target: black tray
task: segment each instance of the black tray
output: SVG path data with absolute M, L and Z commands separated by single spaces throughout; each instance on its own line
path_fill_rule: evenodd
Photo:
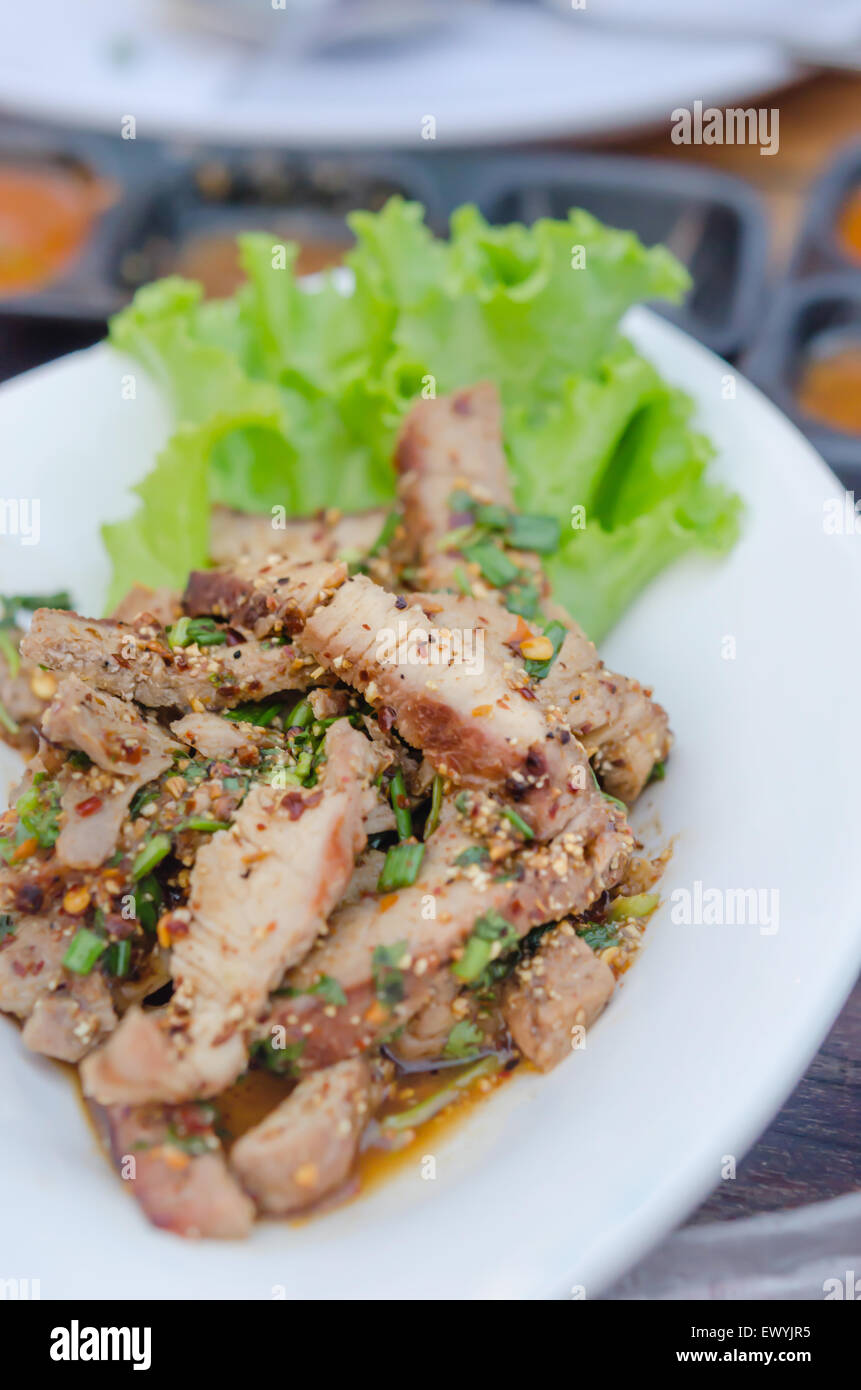
M 861 273 L 830 272 L 786 284 L 775 295 L 762 332 L 756 344 L 741 362 L 742 370 L 799 426 L 847 487 L 861 488 L 861 437 L 830 428 L 805 415 L 796 399 L 794 385 L 800 365 L 814 340 L 851 338 L 857 343 L 861 338 Z
M 126 303 L 137 285 L 170 269 L 172 249 L 198 231 L 235 233 L 245 227 L 271 227 L 286 216 L 304 218 L 316 235 L 349 237 L 343 218 L 354 207 L 378 205 L 393 190 L 424 203 L 433 229 L 444 234 L 450 212 L 463 201 L 475 201 L 493 222 L 562 215 L 579 204 L 612 224 L 637 231 L 646 243 L 666 240 L 691 270 L 695 286 L 685 305 L 678 308 L 656 307 L 719 353 L 733 356 L 749 339 L 760 313 L 764 282 L 766 246 L 765 221 L 757 199 L 745 185 L 724 175 L 659 161 L 573 154 L 546 155 L 522 151 L 473 154 L 300 153 L 172 146 L 164 142 L 130 141 L 95 135 L 65 139 L 48 130 L 6 131 L 0 126 L 0 156 L 61 157 L 83 163 L 116 186 L 117 202 L 101 217 L 84 253 L 62 278 L 35 293 L 0 298 L 0 313 L 99 322 Z

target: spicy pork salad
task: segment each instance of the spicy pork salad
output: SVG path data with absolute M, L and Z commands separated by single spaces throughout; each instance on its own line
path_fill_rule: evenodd
M 175 408 L 176 431 L 139 490 L 136 514 L 104 528 L 114 569 L 108 617 L 82 617 L 68 595 L 8 597 L 0 623 L 0 721 L 6 738 L 31 757 L 0 826 L 0 1009 L 20 1019 L 24 1047 L 79 1066 L 82 1090 L 136 1199 L 153 1223 L 186 1236 L 243 1236 L 258 1215 L 296 1215 L 355 1192 L 365 1155 L 408 1147 L 425 1122 L 526 1064 L 547 1071 L 575 1053 L 638 950 L 663 864 L 638 845 L 627 814 L 649 781 L 663 777 L 671 743 L 666 711 L 634 677 L 607 670 L 593 644 L 660 568 L 693 545 L 724 551 L 737 535 L 739 501 L 705 478 L 710 446 L 690 428 L 691 401 L 662 381 L 619 332 L 619 317 L 635 299 L 682 294 L 686 273 L 668 254 L 574 212 L 566 222 L 496 228 L 462 208 L 445 243 L 431 237 L 416 206 L 393 201 L 379 215 L 355 214 L 350 284 L 297 285 L 289 250 L 258 234 L 241 240 L 248 282 L 233 300 L 202 301 L 197 286 L 174 278 L 145 288 L 112 325 L 111 340 L 161 381 Z

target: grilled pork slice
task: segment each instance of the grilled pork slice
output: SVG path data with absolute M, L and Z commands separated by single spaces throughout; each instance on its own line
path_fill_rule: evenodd
M 143 616 L 163 628 L 175 622 L 182 612 L 179 594 L 167 588 L 152 589 L 145 585 L 135 584 L 109 615 L 114 620 L 131 624 Z
M 152 1224 L 184 1237 L 235 1238 L 247 1236 L 254 1219 L 254 1206 L 228 1170 L 209 1107 L 192 1104 L 172 1109 L 161 1107 L 110 1106 L 105 1115 L 112 1154 L 122 1177 L 130 1183 L 131 1191 Z
M 469 1000 L 457 977 L 450 971 L 442 970 L 436 974 L 425 1001 L 408 1021 L 392 1046 L 398 1061 L 412 1063 L 441 1058 L 448 1039 L 455 1025 L 470 1014 Z
M 196 750 L 206 758 L 228 761 L 234 759 L 244 766 L 253 766 L 259 762 L 261 748 L 276 746 L 283 741 L 278 733 L 268 729 L 259 727 L 245 721 L 234 722 L 216 714 L 203 712 L 189 714 L 171 724 L 171 730 L 181 742 Z
M 369 741 L 345 721 L 338 721 L 326 731 L 326 764 L 317 788 L 284 791 L 259 783 L 249 792 L 229 830 L 218 832 L 199 852 L 192 873 L 186 923 L 171 927 L 175 992 L 170 1008 L 159 1015 L 131 1009 L 107 1047 L 89 1061 L 82 1073 L 85 1092 L 101 1103 L 187 1100 L 216 1094 L 233 1081 L 246 1064 L 248 1033 L 282 976 L 306 954 L 347 885 L 366 838 L 362 819 L 377 793 L 367 785 L 378 767 Z
M 402 505 L 408 563 L 417 570 L 417 586 L 433 590 L 447 587 L 460 560 L 456 552 L 445 548 L 445 538 L 461 521 L 450 505 L 451 496 L 458 490 L 468 491 L 476 500 L 508 507 L 513 504 L 501 433 L 501 407 L 496 387 L 487 381 L 447 396 L 416 402 L 403 422 L 395 450 L 399 498 Z
M 551 728 L 540 704 L 500 647 L 490 643 L 466 649 L 476 635 L 471 627 L 460 635 L 461 651 L 456 650 L 450 630 L 436 626 L 419 606 L 408 606 L 362 575 L 345 582 L 326 606 L 318 607 L 306 624 L 299 643 L 320 663 L 362 692 L 378 713 L 387 709 L 402 738 L 424 753 L 436 770 L 467 787 L 493 787 L 518 803 L 518 809 L 538 838 L 549 839 L 598 796 L 584 749 L 563 726 Z
M 82 977 L 64 969 L 62 962 L 76 928 L 75 924 L 59 925 L 43 917 L 21 916 L 0 942 L 0 1011 L 14 1014 L 24 1022 L 22 1040 L 32 1050 L 64 1061 L 77 1062 L 99 1041 L 115 1027 L 116 1019 L 108 987 L 100 971 Z
M 331 560 L 341 555 L 364 555 L 373 547 L 381 532 L 386 516 L 385 509 L 377 508 L 360 513 L 341 515 L 332 512 L 327 516 L 308 518 L 287 518 L 282 526 L 276 524 L 271 516 L 251 515 L 217 505 L 212 511 L 210 527 L 210 555 L 217 565 L 232 565 L 241 559 L 262 560 L 272 555 L 286 556 L 295 561 Z
M 576 832 L 568 830 L 547 845 L 525 848 L 499 871 L 455 864 L 464 849 L 476 844 L 448 811 L 429 841 L 417 883 L 395 894 L 367 896 L 331 915 L 329 932 L 286 978 L 292 996 L 274 999 L 271 1014 L 258 1031 L 276 1047 L 297 1047 L 299 1071 L 327 1065 L 365 1049 L 393 1033 L 425 1003 L 437 972 L 457 958 L 480 919 L 503 917 L 518 936 L 570 912 L 579 913 L 623 876 L 634 839 L 619 809 L 599 799 L 592 807 L 591 823 Z M 346 1002 L 332 1003 L 338 985 Z M 332 982 L 323 992 L 311 992 L 324 980 Z
M 548 1071 L 564 1059 L 579 1042 L 581 1029 L 589 1028 L 608 1002 L 614 988 L 614 977 L 608 965 L 597 956 L 569 922 L 562 922 L 543 936 L 535 952 L 520 963 L 502 989 L 502 1011 L 508 1028 L 519 1050 L 542 1071 Z
M 568 630 L 558 653 L 545 676 L 530 685 L 552 727 L 565 727 L 583 744 L 601 782 L 608 792 L 631 804 L 641 792 L 654 767 L 669 754 L 671 742 L 666 711 L 651 698 L 651 692 L 636 681 L 606 670 L 594 645 L 567 615 L 554 606 L 553 612 Z M 411 596 L 438 625 L 460 630 L 467 626 L 483 632 L 495 651 L 505 651 L 525 686 L 527 680 L 525 659 L 521 649 L 523 642 L 540 630 L 509 613 L 496 599 L 437 593 Z
M 234 1146 L 230 1156 L 231 1165 L 246 1190 L 253 1196 L 260 1210 L 269 1214 L 288 1215 L 315 1204 L 344 1184 L 355 1159 L 360 1139 L 375 1101 L 375 1087 L 369 1066 L 363 1059 L 352 1058 L 308 1076 L 266 1119 L 242 1136 Z
M 183 707 L 197 710 L 227 708 L 287 689 L 304 689 L 309 683 L 291 645 L 265 647 L 253 640 L 231 647 L 227 645 L 170 649 L 159 626 L 145 624 L 133 626 L 108 620 L 95 620 L 62 610 L 38 609 L 34 615 L 31 627 L 21 646 L 26 659 L 58 672 L 76 674 L 105 692 L 152 707 Z
M 80 769 L 67 763 L 61 773 L 63 822 L 56 844 L 57 861 L 63 866 L 86 869 L 98 868 L 113 852 L 119 832 L 135 792 L 170 767 L 173 753 L 182 746 L 169 738 L 158 725 L 141 717 L 133 705 L 92 688 L 74 674 L 61 679 L 55 698 L 43 716 L 42 731 L 50 743 L 82 752 L 91 760 L 91 767 Z
M 295 635 L 318 604 L 324 601 L 347 577 L 347 566 L 339 561 L 298 561 L 270 556 L 264 561 L 240 561 L 230 570 L 192 571 L 183 598 L 184 610 L 191 616 L 211 615 L 225 620 L 238 631 L 260 639 L 272 634 Z

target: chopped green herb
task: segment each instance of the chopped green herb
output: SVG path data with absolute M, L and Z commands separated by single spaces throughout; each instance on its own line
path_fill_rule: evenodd
M 0 916 L 0 942 L 8 936 L 14 935 L 16 928 L 16 923 L 10 914 L 2 913 Z
M 347 1004 L 347 996 L 339 982 L 332 977 L 324 974 L 307 992 L 322 998 L 327 1005 L 339 1007 Z
M 177 826 L 177 830 L 189 830 L 207 833 L 212 833 L 230 828 L 231 822 L 204 817 L 192 817 L 182 822 Z
M 163 900 L 162 890 L 157 880 L 153 875 L 149 874 L 141 879 L 137 886 L 135 896 L 135 914 L 144 929 L 151 932 L 155 931 Z
M 406 789 L 402 770 L 399 767 L 392 777 L 389 786 L 390 798 L 395 817 L 398 834 L 401 839 L 408 839 L 412 834 L 412 818 L 407 799 Z
M 491 540 L 478 540 L 470 545 L 463 547 L 463 553 L 470 562 L 477 564 L 484 578 L 494 587 L 501 588 L 513 582 L 519 577 L 520 571 L 510 558 Z
M 444 1055 L 449 1058 L 456 1058 L 467 1059 L 475 1055 L 483 1040 L 482 1030 L 474 1023 L 466 1018 L 456 1023 L 449 1034 L 444 1050 Z
M 471 935 L 467 941 L 461 958 L 452 965 L 452 972 L 465 983 L 473 983 L 477 981 L 486 967 L 516 945 L 519 937 L 512 925 L 493 908 L 476 920 Z
M 188 635 L 191 619 L 187 616 L 183 616 L 175 623 L 167 627 L 166 632 L 168 643 L 171 648 L 182 648 L 190 644 L 190 639 Z
M 463 489 L 455 489 L 448 498 L 448 506 L 451 512 L 458 513 L 473 513 L 477 505 L 476 500 L 470 493 Z
M 249 1053 L 255 1062 L 279 1076 L 295 1076 L 295 1063 L 300 1059 L 305 1047 L 304 1039 L 278 1048 L 272 1038 L 265 1038 L 252 1043 Z
M 507 530 L 512 520 L 512 514 L 503 506 L 496 504 L 481 504 L 476 506 L 474 514 L 476 522 L 481 526 L 494 530 Z
M 305 728 L 313 721 L 314 717 L 313 709 L 309 701 L 303 697 L 291 710 L 285 721 L 285 728 Z
M 107 948 L 108 944 L 104 938 L 87 928 L 80 928 L 70 943 L 61 962 L 65 968 L 80 975 L 88 975 L 99 958 Z
M 399 514 L 395 511 L 390 511 L 384 522 L 380 533 L 368 552 L 368 558 L 376 557 L 387 547 L 394 536 L 399 520 Z
M 554 553 L 559 547 L 561 536 L 561 527 L 557 518 L 544 515 L 514 514 L 511 518 L 507 534 L 507 543 L 516 549 L 544 554 Z
M 214 619 L 206 617 L 191 618 L 184 616 L 167 628 L 168 641 L 171 648 L 183 648 L 195 644 L 202 647 L 226 644 L 227 634 L 224 628 L 217 625 Z
M 475 845 L 468 847 L 459 854 L 454 861 L 457 866 L 462 867 L 467 867 L 473 864 L 479 864 L 483 865 L 490 862 L 490 857 L 488 849 L 482 845 Z
M 648 783 L 650 783 L 664 780 L 666 772 L 665 762 L 662 760 L 655 763 L 648 778 Z
M 426 842 L 439 825 L 443 797 L 444 779 L 440 774 L 435 774 L 432 785 L 431 800 L 431 805 L 424 828 L 424 838 Z
M 553 655 L 545 660 L 527 660 L 524 665 L 527 673 L 533 680 L 540 680 L 545 678 L 557 656 L 567 634 L 567 628 L 561 623 L 554 621 L 544 627 L 544 635 L 549 638 L 553 647 Z
M 436 549 L 441 552 L 447 552 L 461 550 L 466 554 L 466 543 L 478 540 L 474 525 L 470 523 L 451 529 L 439 538 L 436 544 Z
M 607 948 L 618 944 L 618 929 L 613 923 L 589 923 L 576 929 L 578 934 L 594 952 L 600 952 Z
M 47 774 L 43 772 L 35 774 L 31 787 L 19 797 L 16 806 L 19 821 L 29 835 L 36 838 L 40 847 L 49 848 L 53 846 L 59 836 L 60 796 L 60 788 L 58 782 L 47 780 Z
M 259 727 L 269 727 L 285 706 L 281 701 L 269 702 L 271 703 L 253 702 L 240 705 L 223 713 L 223 717 L 235 722 L 248 722 Z
M 151 784 L 148 784 L 137 791 L 133 797 L 129 807 L 129 817 L 133 820 L 140 816 L 144 807 L 150 803 L 158 800 L 158 789 Z
M 425 851 L 424 843 L 413 841 L 404 841 L 388 849 L 385 862 L 377 883 L 377 891 L 383 893 L 395 891 L 412 885 L 416 881 Z
M 404 991 L 403 971 L 400 965 L 407 953 L 407 941 L 400 941 L 389 946 L 381 945 L 375 948 L 372 958 L 372 972 L 376 998 L 388 1008 L 392 1008 L 404 998 Z
M 133 862 L 131 876 L 135 881 L 147 875 L 167 856 L 171 848 L 171 838 L 163 832 L 154 835 L 142 848 L 138 853 Z
M 131 958 L 131 942 L 127 939 L 112 942 L 109 947 L 106 958 L 106 966 L 109 974 L 114 977 L 121 978 L 128 974 Z
M 502 814 L 523 837 L 527 840 L 532 840 L 534 837 L 534 832 L 527 822 L 511 807 L 503 807 Z
M 462 566 L 458 565 L 453 568 L 453 576 L 458 588 L 460 592 L 466 596 L 472 596 L 472 585 L 470 580 Z
M 525 582 L 512 586 L 506 593 L 505 606 L 509 612 L 520 616 L 529 621 L 536 616 L 540 599 L 539 588 L 534 583 Z

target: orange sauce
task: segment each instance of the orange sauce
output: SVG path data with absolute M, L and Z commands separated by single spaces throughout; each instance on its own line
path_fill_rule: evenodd
M 109 186 L 85 173 L 61 167 L 0 164 L 0 295 L 13 295 L 33 291 L 58 278 L 78 256 L 89 239 L 95 220 L 109 203 L 111 196 Z
M 798 402 L 806 415 L 832 428 L 855 434 L 861 434 L 861 339 L 856 343 L 844 345 L 827 355 L 811 356 L 805 364 L 796 391 Z
M 837 228 L 838 238 L 844 252 L 849 258 L 857 262 L 861 262 L 861 184 L 853 189 L 844 202 L 837 220 Z
M 507 1081 L 513 1073 L 502 1070 L 495 1074 L 478 1080 L 462 1092 L 455 1101 L 419 1127 L 406 1133 L 406 1142 L 394 1149 L 372 1141 L 360 1153 L 355 1172 L 357 1179 L 356 1194 L 363 1193 L 392 1178 L 399 1170 L 412 1167 L 417 1170 L 424 1156 L 435 1152 L 436 1146 L 447 1138 L 453 1129 L 469 1118 L 475 1109 L 489 1094 Z M 446 1072 L 412 1074 L 401 1078 L 396 1095 L 386 1102 L 377 1116 L 378 1121 L 387 1114 L 417 1103 L 445 1085 Z M 414 1092 L 408 1099 L 403 1096 L 405 1086 Z

